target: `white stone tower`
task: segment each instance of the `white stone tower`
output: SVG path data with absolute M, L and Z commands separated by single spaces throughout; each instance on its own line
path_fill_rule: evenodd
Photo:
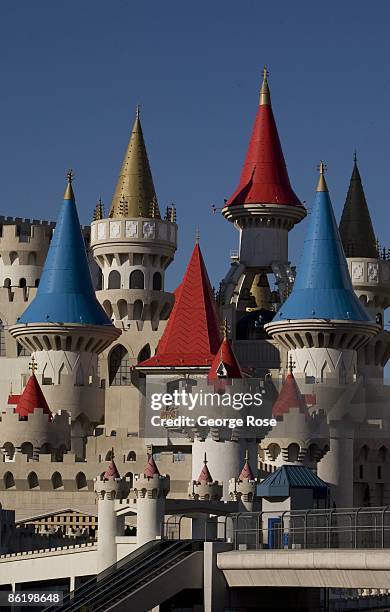
M 246 452 L 245 463 L 238 478 L 239 479 L 230 479 L 229 486 L 230 500 L 238 502 L 238 510 L 239 512 L 243 511 L 252 512 L 256 493 L 256 488 L 257 480 L 254 476 L 249 463 L 249 457 L 248 452 Z
M 98 573 L 117 562 L 117 552 L 116 535 L 123 535 L 124 518 L 117 518 L 115 504 L 115 500 L 121 499 L 124 489 L 125 479 L 121 478 L 113 459 L 111 461 L 104 475 L 94 480 L 94 489 L 97 497 L 98 503 Z
M 170 488 L 170 479 L 168 475 L 160 475 L 151 453 L 143 475 L 135 475 L 134 479 L 134 483 L 132 491 L 137 499 L 137 545 L 138 547 L 161 536 L 165 511 L 165 500 Z
M 115 405 L 116 411 L 106 410 L 106 426 L 109 431 L 126 426 L 131 432 L 139 429 L 138 412 L 128 410 L 129 403 L 136 405 L 139 400 L 136 388 L 129 389 L 131 382 L 131 367 L 153 355 L 165 326 L 174 301 L 173 294 L 165 290 L 165 272 L 173 259 L 177 244 L 176 212 L 173 206 L 167 208 L 165 218 L 161 218 L 141 125 L 139 109 L 137 113 L 113 198 L 109 214 L 106 219 L 101 205 L 97 207 L 91 227 L 91 246 L 94 257 L 101 271 L 101 286 L 96 294 L 105 311 L 116 327 L 122 331 L 121 340 L 102 354 L 99 364 L 101 378 L 105 380 L 107 398 L 106 406 Z

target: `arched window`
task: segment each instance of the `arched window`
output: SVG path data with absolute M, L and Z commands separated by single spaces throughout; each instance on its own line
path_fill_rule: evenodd
M 8 489 L 15 488 L 15 482 L 13 474 L 10 472 L 6 472 L 4 475 L 3 480 L 5 488 Z
M 129 485 L 131 489 L 133 486 L 133 473 L 129 472 L 128 472 L 124 475 L 126 476 L 124 477 L 129 479 Z
M 120 319 L 124 319 L 127 315 L 128 313 L 128 309 L 126 300 L 122 299 L 117 302 L 117 306 L 119 314 Z
M 40 448 L 40 454 L 51 454 L 52 450 L 52 448 L 50 444 L 48 443 L 44 443 Z
M 146 344 L 141 350 L 138 355 L 137 362 L 140 363 L 150 358 L 151 356 L 151 352 L 150 345 L 148 344 Z
M 105 457 L 105 461 L 111 461 L 113 458 L 113 452 L 111 448 L 109 451 L 108 450 Z
M 67 450 L 67 447 L 64 445 L 62 445 L 57 449 L 56 454 L 56 461 L 63 461 L 63 455 L 66 454 Z
M 85 475 L 83 472 L 79 472 L 76 476 L 76 486 L 78 490 L 85 489 L 87 488 L 87 480 Z
M 35 266 L 37 262 L 36 252 L 30 252 L 28 255 L 28 265 L 30 265 Z
M 51 479 L 53 489 L 58 489 L 63 488 L 63 482 L 61 474 L 58 472 L 54 472 L 52 476 Z
M 160 272 L 155 272 L 153 276 L 153 290 L 158 290 L 159 292 L 162 288 L 162 276 Z
M 20 278 L 19 281 L 19 287 L 21 288 L 25 288 L 27 283 L 26 284 L 26 279 L 24 278 Z
M 109 384 L 115 386 L 123 386 L 131 384 L 130 375 L 130 365 L 128 351 L 121 345 L 117 345 L 110 354 L 109 361 Z
M 120 289 L 121 285 L 121 280 L 120 273 L 116 270 L 112 270 L 109 275 L 108 280 L 108 289 Z
M 0 356 L 6 356 L 6 352 L 5 335 L 5 327 L 3 322 L 0 318 Z
M 111 303 L 107 300 L 106 299 L 103 303 L 103 307 L 108 317 L 111 318 L 113 314 L 113 311 Z
M 385 463 L 387 459 L 387 449 L 386 447 L 382 445 L 379 449 L 378 452 L 378 461 Z
M 139 320 L 142 318 L 143 306 L 143 302 L 140 300 L 136 300 L 134 303 L 133 312 L 133 316 L 134 320 Z
M 299 461 L 298 460 L 299 456 L 300 448 L 298 444 L 293 443 L 288 446 L 288 461 L 293 462 Z
M 32 458 L 33 454 L 33 447 L 32 443 L 28 442 L 24 442 L 21 446 L 21 453 L 26 455 L 30 458 Z
M 130 451 L 127 456 L 127 461 L 136 461 L 136 453 L 134 451 Z
M 144 289 L 144 275 L 142 271 L 140 270 L 134 270 L 130 275 L 129 284 L 129 288 L 132 289 Z
M 96 290 L 102 290 L 104 287 L 104 279 L 102 271 L 100 267 L 98 269 L 96 283 Z
M 40 280 L 39 278 L 35 280 L 35 287 L 38 288 Z
M 39 488 L 39 481 L 36 473 L 34 472 L 29 473 L 27 479 L 29 489 L 34 489 Z
M 4 281 L 4 288 L 10 288 L 11 286 L 11 280 L 10 278 L 6 278 Z
M 6 442 L 3 447 L 3 451 L 6 457 L 6 461 L 9 460 L 7 461 L 13 460 L 15 453 L 15 449 L 14 445 L 10 442 Z
M 269 456 L 272 461 L 275 461 L 276 459 L 279 455 L 281 451 L 280 447 L 278 444 L 272 443 L 268 446 L 267 451 L 267 452 Z

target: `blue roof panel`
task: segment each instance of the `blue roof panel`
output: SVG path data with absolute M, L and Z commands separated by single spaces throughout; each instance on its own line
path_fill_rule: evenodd
M 257 495 L 261 497 L 289 497 L 292 488 L 297 488 L 312 489 L 315 498 L 327 498 L 328 488 L 327 483 L 322 480 L 313 472 L 308 468 L 304 466 L 290 465 L 285 465 L 278 468 L 275 472 L 271 474 L 260 483 L 257 488 Z
M 97 299 L 92 284 L 85 246 L 72 189 L 69 185 L 64 198 L 49 249 L 36 296 L 18 320 L 17 323 L 41 323 L 45 322 L 90 324 L 91 325 L 113 325 Z
M 369 316 L 355 294 L 352 285 L 337 225 L 328 191 L 317 191 L 315 200 L 311 213 L 302 256 L 293 290 L 275 317 L 273 321 L 284 320 L 311 319 L 315 318 L 339 320 L 370 321 Z

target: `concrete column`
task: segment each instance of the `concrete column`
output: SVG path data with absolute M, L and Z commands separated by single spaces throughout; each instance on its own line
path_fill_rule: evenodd
M 337 508 L 349 508 L 353 507 L 353 433 L 351 428 L 344 427 L 341 422 L 339 426 L 330 428 L 330 450 L 319 463 L 317 471 L 319 477 L 329 484 L 331 488 L 331 506 L 334 502 Z
M 224 612 L 225 606 L 226 582 L 222 571 L 217 568 L 217 553 L 231 550 L 231 545 L 217 542 L 205 542 L 204 547 L 204 612 Z

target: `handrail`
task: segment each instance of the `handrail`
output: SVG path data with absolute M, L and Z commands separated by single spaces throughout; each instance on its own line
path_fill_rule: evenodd
M 173 561 L 177 563 L 186 557 L 186 552 L 190 553 L 195 552 L 193 542 L 189 545 L 187 541 L 183 547 L 179 550 L 167 557 L 161 565 L 155 562 L 145 565 L 145 572 L 140 574 L 137 567 L 136 575 L 131 577 L 130 581 L 128 576 L 123 576 L 122 581 L 123 585 L 116 579 L 114 584 L 104 590 L 98 597 L 88 601 L 88 604 L 92 603 L 97 599 L 98 608 L 95 608 L 96 611 L 105 609 L 104 604 L 108 601 L 112 603 L 119 594 L 122 598 L 141 587 L 145 583 L 152 579 L 163 571 L 169 568 Z M 198 542 L 198 550 L 200 547 L 201 542 Z
M 126 563 L 115 569 L 115 564 L 103 572 L 104 576 L 99 580 L 99 575 L 88 582 L 88 588 L 77 589 L 66 597 L 66 601 L 59 607 L 49 607 L 44 610 L 56 610 L 56 612 L 76 612 L 83 605 L 94 605 L 94 610 L 98 610 L 109 599 L 110 603 L 118 595 L 125 596 L 139 585 L 156 575 L 156 571 L 160 572 L 174 561 L 185 557 L 185 552 L 192 552 L 201 548 L 203 542 L 190 540 L 182 541 L 165 541 L 153 542 L 152 546 L 145 545 L 140 555 L 128 555 Z
M 94 591 L 96 588 L 97 583 L 103 584 L 104 580 L 116 571 L 125 567 L 129 562 L 133 561 L 135 562 L 145 556 L 152 556 L 156 548 L 160 548 L 163 543 L 162 541 L 150 541 L 130 553 L 104 570 L 64 597 L 62 606 L 68 601 L 72 604 L 75 598 Z M 58 610 L 58 606 L 50 606 L 44 609 L 45 611 L 54 610 Z

